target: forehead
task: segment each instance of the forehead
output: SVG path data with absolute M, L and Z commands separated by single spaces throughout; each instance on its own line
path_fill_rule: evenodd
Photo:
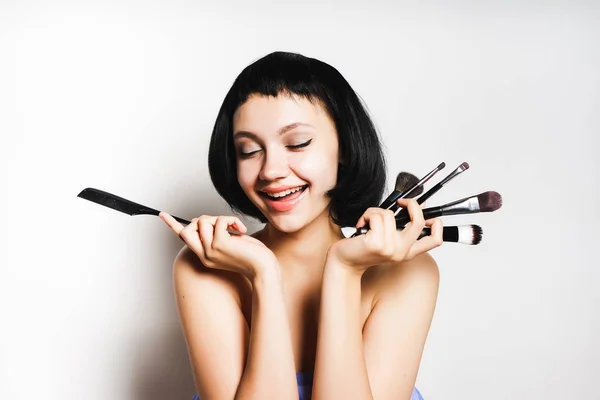
M 326 129 L 333 129 L 333 124 L 323 106 L 318 101 L 312 102 L 303 97 L 295 95 L 284 95 L 282 94 L 276 97 L 256 95 L 250 96 L 247 101 L 240 106 L 236 111 L 233 118 L 233 129 L 234 133 L 238 131 L 246 131 L 255 133 L 257 135 L 267 135 L 274 134 L 282 127 L 296 123 L 313 125 L 317 130 Z

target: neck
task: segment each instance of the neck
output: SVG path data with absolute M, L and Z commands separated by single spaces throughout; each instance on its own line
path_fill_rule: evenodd
M 293 272 L 297 270 L 320 279 L 328 250 L 333 243 L 343 238 L 340 227 L 333 222 L 326 208 L 323 213 L 308 225 L 298 231 L 290 233 L 282 232 L 278 230 L 270 224 L 268 222 L 261 233 L 261 239 L 274 253 L 280 262 L 280 266 L 284 269 Z

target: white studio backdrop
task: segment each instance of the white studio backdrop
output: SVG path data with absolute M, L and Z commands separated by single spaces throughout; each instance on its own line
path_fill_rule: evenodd
M 0 2 L 0 211 L 0 399 L 191 399 L 194 388 L 172 294 L 171 263 L 181 244 L 156 216 L 130 217 L 75 197 L 84 187 L 95 187 L 188 219 L 203 214 L 231 214 L 211 184 L 207 168 L 207 147 L 218 108 L 237 74 L 248 64 L 274 50 L 296 51 L 335 65 L 365 101 L 385 142 L 389 166 L 389 188 L 402 169 L 422 176 L 441 161 L 448 163 L 444 175 L 465 160 L 472 167 L 427 202 L 432 206 L 491 189 L 502 193 L 505 205 L 496 213 L 444 218 L 446 224 L 478 223 L 485 228 L 480 246 L 446 244 L 432 252 L 440 267 L 441 281 L 438 303 L 416 385 L 427 399 L 599 399 L 600 344 L 598 235 L 600 99 L 600 7 L 594 2 L 517 2 L 432 4 L 368 2 L 271 4 L 167 2 L 106 2 L 100 0 L 84 2 Z

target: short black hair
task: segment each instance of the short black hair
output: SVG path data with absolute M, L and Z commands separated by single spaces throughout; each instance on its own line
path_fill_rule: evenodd
M 237 109 L 252 95 L 272 96 L 287 95 L 296 95 L 322 105 L 334 124 L 338 134 L 339 148 L 338 176 L 336 186 L 326 193 L 331 198 L 330 215 L 338 226 L 353 226 L 368 207 L 377 207 L 382 197 L 386 183 L 386 163 L 380 139 L 372 121 L 358 96 L 347 81 L 335 68 L 324 62 L 295 53 L 277 51 L 262 57 L 245 68 L 236 79 L 225 97 L 215 122 L 209 147 L 208 164 L 211 179 L 217 191 L 233 210 L 258 219 L 262 222 L 267 222 L 265 217 L 246 195 L 239 184 L 237 176 L 236 155 L 233 139 L 233 116 Z

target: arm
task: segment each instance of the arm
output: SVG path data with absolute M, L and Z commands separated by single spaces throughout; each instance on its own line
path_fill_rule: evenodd
M 359 323 L 362 274 L 329 261 L 325 265 L 313 393 L 313 399 L 343 398 L 348 399 L 409 399 L 414 385 L 422 353 L 433 315 L 437 294 L 439 277 L 437 265 L 431 256 L 424 254 L 409 261 L 391 265 L 374 301 L 374 306 L 363 330 Z
M 351 270 L 328 260 L 325 265 L 323 275 L 315 365 L 312 394 L 312 400 L 343 399 L 350 400 L 354 399 L 361 400 L 373 399 L 368 379 L 364 358 L 360 317 L 361 282 L 362 274 Z
M 239 289 L 242 276 L 233 272 L 205 267 L 194 253 L 184 248 L 177 256 L 174 263 L 174 284 L 182 327 L 188 348 L 196 386 L 201 399 L 298 399 L 291 339 L 282 291 L 282 282 L 276 268 L 268 269 L 274 272 L 257 275 L 253 280 L 252 322 L 250 331 L 242 313 Z

